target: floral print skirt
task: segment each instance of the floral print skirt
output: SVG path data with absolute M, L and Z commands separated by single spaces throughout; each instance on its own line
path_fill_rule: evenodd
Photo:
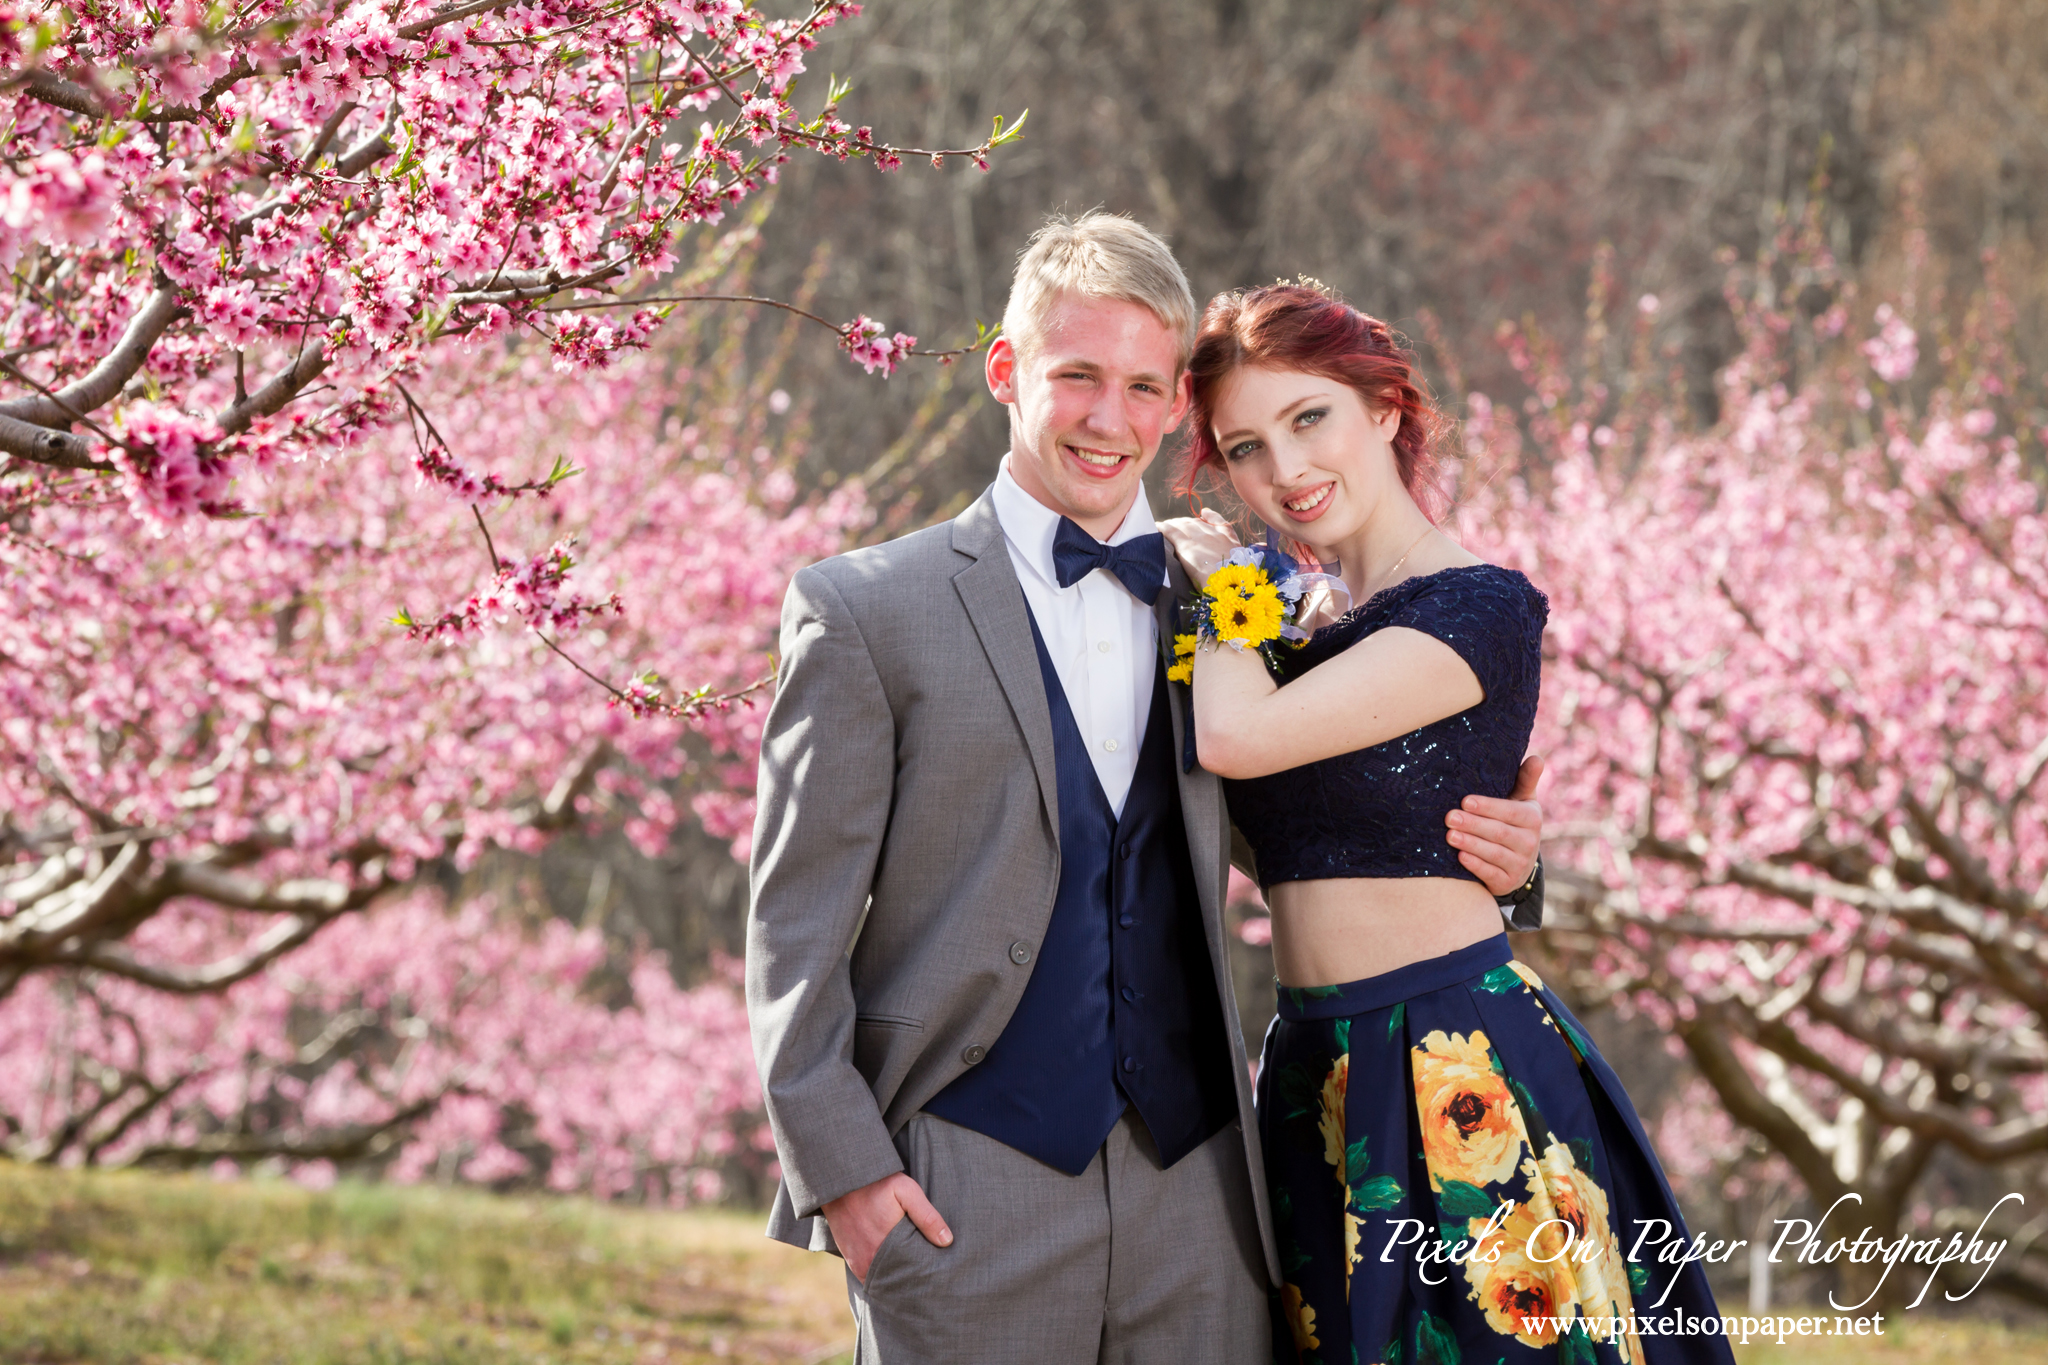
M 1280 988 L 1279 1013 L 1266 1038 L 1256 1095 L 1271 1204 L 1286 1280 L 1274 1303 L 1275 1360 L 1288 1365 L 1495 1365 L 1499 1362 L 1733 1362 L 1725 1337 L 1699 1329 L 1718 1314 L 1700 1266 L 1683 1255 L 1690 1238 L 1639 1120 L 1613 1073 L 1568 1011 L 1528 968 L 1513 960 L 1504 935 L 1445 956 L 1340 987 Z

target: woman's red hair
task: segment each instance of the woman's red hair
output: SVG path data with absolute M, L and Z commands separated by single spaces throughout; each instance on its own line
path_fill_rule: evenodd
M 1432 522 L 1442 515 L 1444 496 L 1438 484 L 1437 442 L 1445 422 L 1419 377 L 1414 359 L 1386 323 L 1358 311 L 1318 285 L 1280 283 L 1217 295 L 1204 311 L 1189 366 L 1193 390 L 1189 434 L 1179 492 L 1194 495 L 1208 476 L 1227 478 L 1227 464 L 1214 439 L 1214 411 L 1223 385 L 1237 368 L 1248 366 L 1315 374 L 1352 387 L 1372 411 L 1397 410 L 1402 419 L 1391 444 L 1401 482 Z

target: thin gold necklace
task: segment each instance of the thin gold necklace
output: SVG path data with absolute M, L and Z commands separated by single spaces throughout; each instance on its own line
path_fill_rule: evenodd
M 1404 552 L 1382 576 L 1385 580 L 1391 580 L 1393 576 L 1435 528 L 1429 526 Z M 1365 592 L 1360 600 L 1369 600 L 1374 596 L 1376 591 L 1384 590 L 1383 587 L 1374 591 Z

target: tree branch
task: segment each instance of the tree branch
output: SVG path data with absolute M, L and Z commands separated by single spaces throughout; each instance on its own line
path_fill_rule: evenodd
M 1690 1020 L 1679 1022 L 1676 1032 L 1697 1066 L 1736 1120 L 1758 1133 L 1796 1169 L 1816 1200 L 1828 1205 L 1848 1189 L 1829 1158 L 1793 1116 L 1759 1090 L 1711 1013 L 1704 1010 Z
M 399 26 L 396 31 L 399 38 L 409 40 L 415 38 L 439 26 L 478 14 L 488 13 L 509 7 L 516 0 L 470 0 L 470 2 L 447 7 L 419 20 Z
M 327 1132 L 297 1136 L 273 1134 L 222 1133 L 205 1136 L 187 1145 L 156 1144 L 140 1150 L 127 1164 L 191 1168 L 223 1159 L 246 1161 L 267 1159 L 351 1161 L 381 1154 L 396 1143 L 396 1131 L 430 1114 L 447 1096 L 468 1092 L 464 1086 L 450 1086 L 401 1109 L 378 1124 L 348 1126 Z
M 39 395 L 0 402 L 0 415 L 47 428 L 63 428 L 110 401 L 140 369 L 163 332 L 186 313 L 173 289 L 167 286 L 158 288 L 130 320 L 115 348 L 83 377 L 50 395 Z
M 1781 1020 L 1757 1023 L 1756 1041 L 1790 1063 L 1821 1076 L 1863 1102 L 1867 1109 L 1882 1122 L 1948 1142 L 1969 1159 L 1989 1165 L 2048 1150 L 2048 1124 L 2019 1119 L 1986 1131 L 1949 1106 L 1918 1107 L 1904 1102 L 1812 1048 Z
M 327 364 L 323 343 L 316 340 L 308 343 L 293 363 L 253 394 L 222 411 L 215 419 L 223 433 L 231 435 L 243 432 L 259 417 L 272 414 L 283 408 L 324 371 Z
M 109 117 L 111 112 L 103 100 L 94 90 L 44 69 L 32 68 L 16 70 L 0 77 L 0 89 L 19 85 L 25 94 L 42 102 L 94 120 Z
M 399 112 L 395 99 L 389 108 L 385 122 L 378 130 L 338 157 L 334 172 L 344 179 L 353 177 L 371 165 L 389 155 L 393 149 L 388 139 L 397 129 Z
M 322 915 L 294 916 L 273 926 L 240 953 L 197 968 L 143 963 L 121 944 L 95 943 L 74 954 L 54 959 L 51 965 L 87 967 L 170 994 L 191 995 L 218 992 L 258 973 L 280 957 L 301 945 L 342 911 Z
M 0 413 L 0 452 L 25 462 L 56 468 L 111 472 L 116 468 L 111 462 L 93 458 L 93 443 L 73 434 L 31 424 Z

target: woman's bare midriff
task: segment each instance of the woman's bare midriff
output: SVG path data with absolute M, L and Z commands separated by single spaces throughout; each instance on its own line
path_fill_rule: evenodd
M 1357 981 L 1447 954 L 1502 933 L 1504 923 L 1492 895 L 1478 882 L 1445 877 L 1342 879 L 1284 882 L 1269 888 L 1266 898 L 1273 918 L 1273 947 L 1277 977 L 1282 985 L 1300 987 L 1334 985 Z

